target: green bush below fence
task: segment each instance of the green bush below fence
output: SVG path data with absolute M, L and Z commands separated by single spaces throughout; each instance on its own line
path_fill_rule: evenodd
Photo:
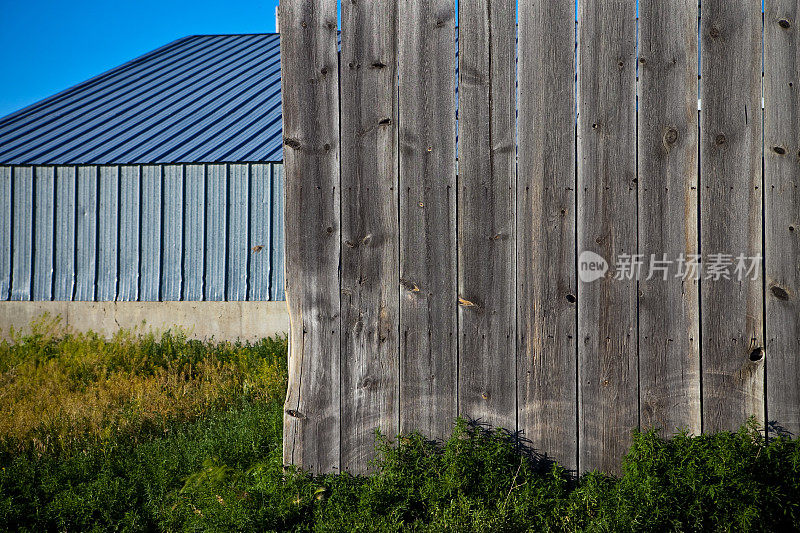
M 784 531 L 800 529 L 800 446 L 787 436 L 766 440 L 751 422 L 736 433 L 662 439 L 652 432 L 635 434 L 620 479 L 591 473 L 576 479 L 559 467 L 519 448 L 510 435 L 459 422 L 447 443 L 433 443 L 416 434 L 393 440 L 378 436 L 374 475 L 359 478 L 346 474 L 315 477 L 281 468 L 282 395 L 285 388 L 285 339 L 266 340 L 254 345 L 190 341 L 180 334 L 166 333 L 159 337 L 123 333 L 111 341 L 57 331 L 41 325 L 33 334 L 0 344 L 0 408 L 7 420 L 0 430 L 0 528 L 26 531 L 156 530 L 437 531 L 730 531 L 747 530 Z M 53 414 L 37 423 L 30 417 L 38 404 L 35 387 L 43 387 L 60 402 L 79 402 L 91 395 L 96 413 L 72 406 L 63 421 Z M 135 395 L 154 398 L 190 396 L 179 409 L 147 408 Z M 133 384 L 127 398 L 119 384 L 123 374 Z

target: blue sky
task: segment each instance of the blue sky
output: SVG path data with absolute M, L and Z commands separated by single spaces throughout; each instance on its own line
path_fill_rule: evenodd
M 231 33 L 262 33 L 275 31 L 275 10 L 278 0 L 179 1 L 169 0 L 142 0 L 124 2 L 89 0 L 0 0 L 0 117 L 8 114 L 176 39 L 190 34 Z

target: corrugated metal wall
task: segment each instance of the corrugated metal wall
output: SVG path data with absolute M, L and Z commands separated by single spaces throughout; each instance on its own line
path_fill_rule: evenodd
M 0 300 L 163 301 L 235 300 L 284 300 L 283 166 L 275 163 L 78 166 L 0 166 Z

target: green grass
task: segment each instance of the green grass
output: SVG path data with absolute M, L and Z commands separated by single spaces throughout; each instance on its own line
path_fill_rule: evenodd
M 575 479 L 559 467 L 522 452 L 505 432 L 487 430 L 459 421 L 448 442 L 432 443 L 416 433 L 394 441 L 380 436 L 374 474 L 363 478 L 344 475 L 312 477 L 301 472 L 284 471 L 281 462 L 282 400 L 285 383 L 286 339 L 264 340 L 254 345 L 190 341 L 178 332 L 155 336 L 121 333 L 111 341 L 59 331 L 56 323 L 43 321 L 32 334 L 0 345 L 0 410 L 15 413 L 0 429 L 0 528 L 27 531 L 156 530 L 179 531 L 285 530 L 308 531 L 780 531 L 797 530 L 800 524 L 800 447 L 795 440 L 780 437 L 766 442 L 751 422 L 736 433 L 662 439 L 652 432 L 636 434 L 619 479 L 592 473 Z M 26 401 L 39 387 L 55 398 L 43 403 Z M 34 409 L 41 404 L 52 409 L 52 415 L 37 422 Z M 74 403 L 61 420 L 55 408 L 61 402 Z M 95 398 L 91 411 L 77 407 L 86 398 Z M 136 396 L 158 399 L 155 408 Z M 180 407 L 171 407 L 167 399 L 177 400 Z

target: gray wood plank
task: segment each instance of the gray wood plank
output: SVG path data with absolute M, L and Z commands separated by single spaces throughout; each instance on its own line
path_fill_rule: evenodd
M 220 163 L 206 166 L 206 228 L 205 277 L 204 300 L 209 301 L 221 301 L 225 299 L 226 269 L 227 207 L 228 166 Z
M 797 264 L 800 253 L 800 178 L 796 164 L 800 155 L 800 56 L 797 51 L 800 44 L 797 35 L 800 4 L 797 0 L 768 0 L 765 5 L 764 120 L 764 163 L 765 223 L 766 309 L 767 360 L 765 364 L 767 421 L 798 435 L 800 431 L 800 322 L 800 271 Z
M 139 301 L 160 301 L 162 246 L 162 165 L 142 165 L 141 173 L 141 256 L 139 286 Z
M 34 211 L 34 186 L 33 167 L 23 166 L 14 166 L 12 175 L 13 203 L 12 234 L 12 258 L 11 265 L 12 271 L 10 300 L 31 300 L 33 239 Z
M 140 236 L 141 222 L 140 218 L 141 198 L 141 170 L 139 166 L 132 166 L 126 165 L 120 167 L 119 198 L 119 255 L 118 262 L 119 266 L 117 300 L 124 301 L 137 301 L 139 297 Z
M 204 259 L 206 242 L 205 237 L 205 212 L 206 170 L 205 165 L 186 165 L 185 190 L 185 220 L 183 246 L 183 291 L 182 300 L 189 301 L 202 301 L 204 292 L 205 263 Z
M 400 282 L 400 432 L 419 430 L 431 439 L 449 436 L 457 411 L 457 320 L 455 117 L 455 2 L 451 0 L 409 0 L 400 3 L 398 32 L 399 84 Z
M 339 118 L 337 39 L 337 0 L 284 0 L 280 10 L 284 153 L 286 173 L 285 200 L 287 295 L 291 321 L 288 392 L 285 405 L 284 430 L 284 460 L 313 472 L 338 471 L 340 464 L 340 299 L 339 294 L 340 228 Z
M 247 283 L 249 247 L 249 166 L 245 164 L 231 164 L 229 170 L 229 195 L 228 204 L 229 214 L 228 219 L 227 238 L 226 301 L 243 301 L 247 299 Z
M 516 431 L 515 253 L 514 182 L 515 171 L 516 81 L 516 0 L 485 1 L 459 2 L 459 47 L 458 218 L 458 377 L 458 415 Z
M 177 301 L 181 300 L 182 282 L 183 239 L 184 229 L 184 165 L 164 165 L 163 170 L 163 217 L 162 240 L 161 289 L 161 301 Z
M 98 203 L 99 195 L 98 166 L 78 166 L 77 171 L 77 188 L 76 239 L 75 288 L 74 301 L 91 301 L 95 300 L 97 268 L 98 248 L 97 238 L 98 234 Z
M 284 166 L 280 164 L 271 164 L 271 188 L 272 208 L 270 229 L 271 233 L 270 284 L 270 300 L 277 301 L 286 300 L 285 293 L 285 225 L 284 206 L 285 194 L 283 193 L 285 185 Z
M 75 286 L 75 247 L 76 241 L 77 177 L 76 168 L 71 166 L 59 166 L 54 168 L 55 172 L 55 212 L 54 285 L 53 300 L 68 301 L 72 300 Z
M 578 447 L 576 371 L 577 355 L 576 335 L 577 331 L 575 243 L 575 48 L 574 1 L 559 0 L 548 2 L 524 2 L 519 5 L 519 157 L 516 192 L 517 212 L 517 376 L 519 429 L 532 446 L 542 453 L 549 454 L 567 468 L 576 470 Z
M 398 430 L 399 347 L 398 330 L 399 313 L 398 224 L 397 109 L 397 39 L 397 0 L 378 0 L 374 2 L 342 3 L 341 131 L 342 251 L 341 306 L 342 341 L 341 453 L 342 469 L 355 473 L 364 473 L 374 452 L 376 428 L 393 438 Z
M 53 299 L 55 242 L 55 211 L 56 207 L 55 188 L 55 167 L 35 166 L 34 171 L 34 186 L 33 201 L 34 209 L 32 259 L 33 268 L 32 300 L 38 300 L 48 301 Z
M 8 166 L 0 166 L 0 206 L 4 206 L 0 210 L 0 301 L 8 300 L 10 298 L 11 282 L 11 267 L 12 251 L 11 247 L 12 227 L 12 205 L 13 200 L 12 195 L 12 167 Z
M 271 186 L 271 164 L 250 164 L 250 250 L 248 280 L 248 294 L 247 299 L 251 301 L 263 301 L 270 300 L 270 273 L 273 242 L 271 232 L 273 221 L 272 205 L 273 201 Z M 281 219 L 279 223 L 281 229 L 283 224 Z
M 701 245 L 706 271 L 700 285 L 701 298 L 703 431 L 734 430 L 753 414 L 761 422 L 764 416 L 763 303 L 762 279 L 737 281 L 731 269 L 731 280 L 706 279 L 714 254 L 752 257 L 762 254 L 762 204 L 761 19 L 759 2 L 704 0 L 701 9 L 701 146 L 700 213 Z
M 618 256 L 637 254 L 636 120 L 635 102 L 636 90 L 636 0 L 580 0 L 578 19 L 578 123 L 577 127 L 578 187 L 578 252 L 589 251 L 600 255 L 613 265 Z M 637 331 L 636 322 L 637 288 L 635 279 L 616 279 L 608 276 L 591 282 L 579 282 L 578 294 L 579 467 L 581 471 L 599 470 L 612 473 L 619 472 L 620 462 L 630 442 L 630 432 L 638 425 Z
M 700 344 L 698 280 L 678 278 L 673 264 L 666 273 L 649 268 L 665 258 L 670 261 L 699 254 L 698 217 L 698 115 L 697 111 L 698 71 L 697 35 L 698 30 L 697 3 L 693 0 L 641 0 L 639 15 L 640 38 L 638 128 L 639 251 L 647 265 L 647 274 L 639 282 L 639 349 L 640 409 L 642 426 L 662 428 L 667 435 L 682 427 L 698 435 L 701 430 L 700 388 Z
M 119 224 L 119 184 L 120 178 L 118 166 L 100 166 L 99 171 L 98 261 L 96 300 L 101 301 L 115 301 L 117 295 L 119 248 L 118 234 Z

